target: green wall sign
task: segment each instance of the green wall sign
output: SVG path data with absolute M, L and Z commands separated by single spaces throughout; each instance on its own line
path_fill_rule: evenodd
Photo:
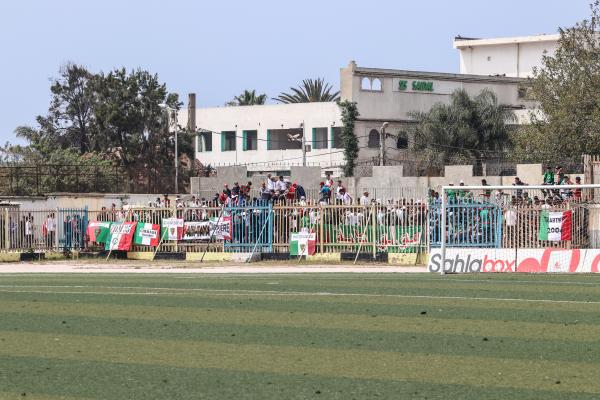
M 433 82 L 429 81 L 412 81 L 411 86 L 412 90 L 415 91 L 423 91 L 432 92 L 434 91 Z M 398 86 L 399 91 L 403 91 L 407 90 L 408 86 L 408 81 L 406 80 L 400 80 Z

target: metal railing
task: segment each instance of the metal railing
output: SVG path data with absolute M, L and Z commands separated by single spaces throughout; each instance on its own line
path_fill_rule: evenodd
M 0 208 L 0 251 L 27 251 L 31 252 L 81 250 L 104 250 L 105 244 L 90 241 L 88 222 L 99 221 L 117 223 L 125 221 L 162 225 L 165 218 L 176 218 L 182 221 L 183 234 L 180 240 L 162 240 L 159 247 L 133 244 L 131 251 L 192 252 L 267 252 L 286 253 L 290 251 L 291 234 L 303 231 L 315 233 L 317 253 L 393 253 L 423 253 L 440 246 L 442 234 L 446 234 L 446 246 L 461 248 L 584 248 L 597 245 L 600 226 L 600 205 L 586 201 L 547 202 L 537 204 L 493 195 L 489 197 L 478 195 L 473 198 L 459 199 L 449 203 L 446 212 L 446 233 L 441 231 L 441 206 L 434 198 L 427 201 L 407 199 L 362 205 L 331 205 L 301 202 L 256 202 L 249 204 L 159 208 L 149 207 L 135 207 L 119 210 L 60 209 L 31 211 L 12 206 Z M 543 211 L 572 211 L 571 240 L 550 242 L 540 239 L 539 229 Z M 212 232 L 213 226 L 226 225 L 227 235 L 216 235 L 196 232 Z M 582 199 L 589 197 L 584 191 Z

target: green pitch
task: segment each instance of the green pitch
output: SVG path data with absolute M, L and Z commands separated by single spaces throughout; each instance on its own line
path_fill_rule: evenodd
M 600 399 L 600 276 L 469 275 L 461 276 L 368 274 L 246 275 L 185 275 L 83 274 L 37 275 L 0 275 L 0 398 L 24 399 L 334 399 Z

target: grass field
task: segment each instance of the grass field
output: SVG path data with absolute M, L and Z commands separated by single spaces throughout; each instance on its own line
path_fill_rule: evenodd
M 600 399 L 600 276 L 469 275 L 440 277 L 432 274 L 193 275 L 73 274 L 37 274 L 33 275 L 0 275 L 0 398 L 53 399 L 97 398 L 102 399 L 375 399 Z

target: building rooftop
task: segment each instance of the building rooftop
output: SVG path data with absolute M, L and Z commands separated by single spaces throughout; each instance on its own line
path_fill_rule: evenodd
M 454 37 L 453 48 L 459 49 L 467 47 L 510 44 L 544 42 L 556 41 L 560 38 L 560 34 L 539 34 L 541 35 L 521 36 L 514 37 L 492 38 L 487 39 L 479 38 L 473 38 L 458 36 Z
M 520 78 L 491 75 L 493 76 L 485 75 L 462 74 L 435 72 L 417 71 L 388 69 L 374 68 L 358 67 L 355 63 L 351 62 L 350 65 L 356 75 L 375 76 L 400 77 L 407 77 L 420 79 L 441 80 L 446 80 L 468 82 L 495 83 L 521 83 L 527 80 L 524 78 Z

